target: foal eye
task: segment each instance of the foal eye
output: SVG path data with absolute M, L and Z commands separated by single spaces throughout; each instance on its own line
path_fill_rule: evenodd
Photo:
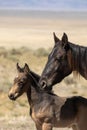
M 24 83 L 22 82 L 18 83 L 21 85 Z
M 21 87 L 22 88 L 24 83 L 22 82 L 20 82 L 18 83 L 19 87 Z

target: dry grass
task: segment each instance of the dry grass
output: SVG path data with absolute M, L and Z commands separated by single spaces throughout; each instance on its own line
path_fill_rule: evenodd
M 47 62 L 47 57 L 48 56 L 44 55 L 45 52 L 47 55 L 47 51 L 49 54 L 49 51 L 42 49 L 44 50 L 43 56 L 36 55 L 34 54 L 39 54 L 39 50 L 33 51 L 27 48 L 22 48 L 18 49 L 13 49 L 9 50 L 3 49 L 2 53 L 0 57 L 0 78 L 1 76 L 0 83 L 0 129 L 7 130 L 18 130 L 31 129 L 31 130 L 35 129 L 35 125 L 34 127 L 33 122 L 31 119 L 29 115 L 29 107 L 27 99 L 28 98 L 24 95 L 22 96 L 14 102 L 10 101 L 8 97 L 8 92 L 10 86 L 11 88 L 13 81 L 13 80 L 17 73 L 16 72 L 16 63 L 19 62 L 22 67 L 26 61 L 26 63 L 28 63 L 31 69 L 39 74 L 40 74 L 44 67 L 46 60 Z M 87 87 L 80 79 L 80 82 L 76 81 L 71 74 L 69 77 L 63 80 L 60 84 L 56 85 L 56 88 L 54 85 L 54 90 L 58 95 L 63 96 L 81 95 L 87 97 Z M 6 55 L 3 54 L 5 53 Z
M 31 130 L 35 129 L 33 122 L 29 116 L 28 117 L 29 106 L 27 102 L 27 99 L 25 95 L 21 97 L 15 102 L 10 101 L 8 98 L 8 91 L 10 86 L 11 88 L 13 81 L 13 80 L 16 75 L 16 64 L 18 61 L 22 67 L 24 63 L 28 63 L 31 69 L 39 74 L 41 74 L 47 60 L 47 56 L 50 51 L 50 49 L 49 48 L 53 46 L 53 38 L 52 33 L 55 31 L 59 37 L 61 37 L 63 32 L 65 32 L 68 34 L 69 38 L 70 41 L 83 45 L 87 45 L 87 20 L 80 20 L 74 19 L 70 20 L 66 19 L 46 19 L 28 18 L 22 19 L 24 18 L 4 17 L 0 17 L 0 69 L 0 130 L 26 130 L 30 129 Z M 54 85 L 54 90 L 58 95 L 63 96 L 81 95 L 87 97 L 87 81 L 82 78 L 82 77 L 76 81 L 77 77 L 73 77 L 71 74 L 69 77 L 65 79 L 59 84 L 55 86 Z M 33 49 L 37 51 L 33 51 L 30 49 Z M 46 50 L 42 49 L 45 48 Z M 63 129 L 66 130 L 68 129 Z

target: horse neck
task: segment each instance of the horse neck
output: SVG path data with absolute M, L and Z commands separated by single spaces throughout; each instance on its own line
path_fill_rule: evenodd
M 87 79 L 87 62 L 86 58 L 87 54 L 87 47 L 85 47 L 73 44 L 74 43 L 69 43 L 70 47 L 71 53 L 72 56 L 70 57 L 72 57 L 71 60 L 72 71 L 75 71 L 80 74 L 85 78 Z
M 30 107 L 31 106 L 35 104 L 36 104 L 39 99 L 39 95 L 40 95 L 39 89 L 35 81 L 29 76 L 28 81 L 29 79 L 28 84 L 28 88 L 26 94 L 27 92 L 27 96 Z

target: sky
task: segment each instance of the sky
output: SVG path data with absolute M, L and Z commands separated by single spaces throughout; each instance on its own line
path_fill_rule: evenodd
M 2 8 L 21 9 L 32 9 L 36 10 L 34 9 L 43 10 L 59 10 L 57 11 L 66 10 L 71 10 L 75 11 L 73 10 L 77 11 L 75 10 L 80 11 L 87 11 L 87 0 L 0 0 L 0 9 Z

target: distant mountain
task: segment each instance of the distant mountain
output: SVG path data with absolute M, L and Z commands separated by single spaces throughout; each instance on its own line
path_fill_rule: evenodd
M 20 9 L 33 9 L 48 10 L 72 10 L 83 11 L 87 10 L 87 0 L 0 0 L 0 8 L 8 8 L 15 9 L 13 8 Z

